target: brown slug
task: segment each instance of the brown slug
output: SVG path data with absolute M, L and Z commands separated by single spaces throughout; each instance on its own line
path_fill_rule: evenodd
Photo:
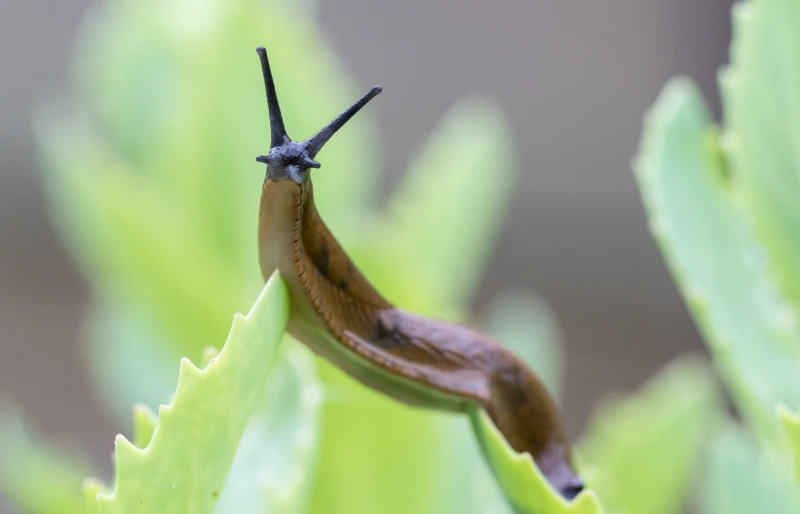
M 583 489 L 583 483 L 572 470 L 569 448 L 556 405 L 538 378 L 517 356 L 484 334 L 461 325 L 430 319 L 396 308 L 382 297 L 357 269 L 323 222 L 315 206 L 313 187 L 309 169 L 321 167 L 314 159 L 323 146 L 348 120 L 382 90 L 376 86 L 319 132 L 303 142 L 290 140 L 285 129 L 265 48 L 259 48 L 269 112 L 271 132 L 270 153 L 255 160 L 268 165 L 262 190 L 258 231 L 260 266 L 265 279 L 278 269 L 287 286 L 290 298 L 289 333 L 316 352 L 361 382 L 398 400 L 412 405 L 451 411 L 464 411 L 475 405 L 485 410 L 516 452 L 529 452 L 552 486 L 565 498 L 572 499 Z

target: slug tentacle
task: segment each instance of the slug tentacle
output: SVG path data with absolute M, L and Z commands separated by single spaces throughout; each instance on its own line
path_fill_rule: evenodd
M 382 92 L 382 88 L 376 85 L 368 92 L 341 114 L 333 120 L 305 142 L 308 153 L 313 159 L 316 155 L 333 135 L 373 98 Z
M 382 90 L 375 87 L 307 141 L 293 142 L 286 133 L 266 52 L 259 48 L 270 114 L 271 146 L 269 155 L 256 157 L 268 166 L 263 186 L 259 219 L 259 260 L 264 277 L 269 277 L 277 268 L 286 283 L 290 299 L 288 330 L 294 337 L 363 383 L 408 404 L 450 411 L 467 411 L 475 405 L 484 408 L 515 451 L 530 453 L 552 486 L 570 500 L 584 487 L 572 469 L 568 444 L 555 403 L 533 372 L 514 354 L 484 334 L 461 325 L 427 318 L 398 309 L 382 297 L 358 270 L 323 222 L 315 206 L 313 186 L 308 169 L 321 167 L 314 159 L 323 146 L 340 128 Z
M 306 172 L 312 168 L 321 168 L 320 162 L 313 160 L 330 138 L 373 98 L 383 90 L 380 86 L 375 86 L 357 101 L 314 135 L 305 141 L 294 142 L 287 134 L 280 108 L 274 81 L 266 50 L 262 47 L 258 47 L 257 52 L 260 59 L 265 86 L 270 119 L 271 141 L 269 154 L 256 157 L 256 161 L 268 165 L 267 177 L 277 181 L 289 179 L 300 185 L 305 180 Z
M 288 139 L 283 120 L 280 108 L 274 81 L 268 59 L 267 53 L 264 47 L 258 47 L 257 52 L 260 58 L 267 97 L 271 131 L 271 149 L 286 143 Z

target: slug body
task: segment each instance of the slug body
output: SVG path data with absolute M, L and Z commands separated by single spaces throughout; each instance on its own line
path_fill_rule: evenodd
M 290 300 L 289 333 L 319 354 L 365 384 L 405 403 L 448 411 L 464 411 L 475 406 L 485 409 L 515 451 L 530 453 L 552 486 L 569 500 L 584 488 L 570 465 L 569 449 L 556 406 L 544 386 L 518 357 L 482 333 L 457 324 L 425 318 L 396 308 L 383 298 L 357 269 L 328 229 L 316 209 L 309 169 L 320 167 L 314 158 L 324 143 L 381 89 L 376 87 L 313 137 L 303 142 L 291 142 L 285 131 L 266 54 L 263 48 L 259 48 L 267 91 L 272 133 L 271 153 L 256 160 L 267 164 L 267 173 L 263 184 L 259 218 L 259 253 L 261 269 L 265 279 L 278 269 L 289 290 Z

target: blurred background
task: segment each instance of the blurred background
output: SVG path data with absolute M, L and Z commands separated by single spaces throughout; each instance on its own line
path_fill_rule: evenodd
M 679 73 L 693 76 L 717 110 L 716 71 L 727 59 L 731 1 L 627 0 L 612 3 L 499 0 L 491 3 L 465 0 L 391 2 L 359 0 L 319 1 L 317 19 L 360 91 L 377 82 L 385 91 L 369 108 L 377 123 L 385 177 L 380 194 L 387 196 L 406 170 L 409 156 L 420 147 L 446 111 L 463 95 L 478 92 L 494 98 L 508 117 L 520 156 L 518 181 L 508 219 L 472 305 L 478 312 L 494 293 L 509 286 L 525 285 L 536 290 L 550 303 L 562 328 L 567 351 L 563 403 L 569 433 L 579 435 L 598 398 L 611 390 L 632 390 L 672 357 L 688 349 L 705 351 L 651 238 L 629 163 L 637 148 L 643 115 L 666 80 Z M 78 352 L 81 324 L 86 308 L 87 290 L 60 245 L 46 211 L 31 126 L 32 110 L 44 100 L 61 95 L 71 87 L 70 62 L 77 31 L 90 3 L 82 0 L 47 2 L 4 0 L 0 5 L 0 284 L 0 393 L 13 397 L 48 436 L 78 441 L 100 460 L 106 459 L 112 443 L 111 429 L 97 409 Z

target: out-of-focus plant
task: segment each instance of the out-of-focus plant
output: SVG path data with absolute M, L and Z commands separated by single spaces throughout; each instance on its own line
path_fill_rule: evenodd
M 115 490 L 94 479 L 79 483 L 91 468 L 28 435 L 13 408 L 0 415 L 0 487 L 19 509 L 36 514 L 127 511 L 314 514 L 433 513 L 573 513 L 662 514 L 678 511 L 694 491 L 704 514 L 745 512 L 769 505 L 768 512 L 790 512 L 800 504 L 791 476 L 797 477 L 799 381 L 794 378 L 800 351 L 794 314 L 800 287 L 794 268 L 800 185 L 795 126 L 800 64 L 786 57 L 800 53 L 800 7 L 789 0 L 758 0 L 737 10 L 732 68 L 726 75 L 724 149 L 695 90 L 684 81 L 671 84 L 651 114 L 637 169 L 656 235 L 710 345 L 715 365 L 748 425 L 740 428 L 725 418 L 710 371 L 698 360 L 680 359 L 655 376 L 638 395 L 605 401 L 576 448 L 581 471 L 593 489 L 569 504 L 551 490 L 528 455 L 516 455 L 481 411 L 463 417 L 409 408 L 361 386 L 286 337 L 279 346 L 286 309 L 280 279 L 271 280 L 246 318 L 238 318 L 221 353 L 210 348 L 223 342 L 233 312 L 247 312 L 263 281 L 257 267 L 256 220 L 263 169 L 251 162 L 268 144 L 267 114 L 254 47 L 268 47 L 290 132 L 309 135 L 357 95 L 313 20 L 313 5 L 282 0 L 107 0 L 90 14 L 76 50 L 75 99 L 45 112 L 37 120 L 46 191 L 62 238 L 92 290 L 83 350 L 99 401 L 119 428 L 134 425 L 131 441 L 117 438 Z M 397 305 L 425 314 L 460 319 L 486 263 L 513 187 L 514 154 L 505 122 L 492 103 L 475 98 L 457 103 L 424 146 L 384 209 L 375 200 L 380 168 L 368 113 L 360 114 L 323 153 L 325 169 L 314 175 L 321 214 L 365 274 Z M 528 292 L 503 294 L 491 304 L 483 325 L 532 365 L 557 395 L 562 374 L 558 331 L 548 310 Z M 700 476 L 696 458 L 710 434 L 715 439 Z
M 651 230 L 709 347 L 716 368 L 745 424 L 734 429 L 725 422 L 715 435 L 706 472 L 702 475 L 701 511 L 706 512 L 797 512 L 800 507 L 800 489 L 791 481 L 797 446 L 797 418 L 790 413 L 800 408 L 800 326 L 797 321 L 800 262 L 797 258 L 800 245 L 800 107 L 800 4 L 790 0 L 755 0 L 735 5 L 730 65 L 720 74 L 725 126 L 715 126 L 697 88 L 687 79 L 677 79 L 668 84 L 648 118 L 636 171 L 650 219 Z
M 27 514 L 46 514 L 51 513 L 80 514 L 85 512 L 80 483 L 88 474 L 93 472 L 91 465 L 73 450 L 67 450 L 45 441 L 30 428 L 12 406 L 0 403 L 0 484 L 7 498 Z

